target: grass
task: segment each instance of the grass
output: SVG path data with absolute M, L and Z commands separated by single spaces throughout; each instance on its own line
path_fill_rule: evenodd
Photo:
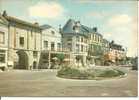
M 81 70 L 74 68 L 68 67 L 64 67 L 58 71 L 57 76 L 60 77 L 64 78 L 77 79 L 95 79 L 102 78 L 100 79 L 105 78 L 111 78 L 120 76 L 126 74 L 124 72 L 118 69 L 105 69 L 101 70 L 103 69 L 97 69 L 85 70 Z

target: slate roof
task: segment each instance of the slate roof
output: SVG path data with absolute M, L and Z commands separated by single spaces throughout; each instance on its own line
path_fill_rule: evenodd
M 76 34 L 75 30 L 73 28 L 75 25 L 76 21 L 72 19 L 69 19 L 62 29 L 62 33 L 65 34 Z M 81 24 L 80 23 L 79 30 L 78 34 L 81 35 L 88 36 L 88 34 L 93 33 L 103 36 L 97 32 L 96 31 L 95 33 L 93 29 Z
M 88 33 L 86 29 L 82 28 L 82 25 L 81 25 L 78 27 L 79 31 L 78 33 L 76 34 L 76 32 L 75 33 L 74 27 L 76 24 L 75 25 L 76 21 L 72 19 L 69 19 L 62 29 L 62 33 L 65 34 L 75 34 L 87 36 L 87 32 Z

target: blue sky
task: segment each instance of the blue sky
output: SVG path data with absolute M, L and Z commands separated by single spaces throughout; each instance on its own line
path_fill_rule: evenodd
M 7 11 L 8 15 L 16 17 L 33 23 L 37 21 L 40 25 L 47 24 L 51 25 L 56 28 L 58 29 L 58 27 L 61 23 L 62 27 L 70 17 L 76 20 L 80 20 L 81 23 L 87 26 L 92 27 L 98 27 L 98 30 L 104 37 L 105 38 L 109 40 L 113 40 L 117 43 L 121 44 L 122 45 L 128 49 L 127 54 L 129 56 L 133 56 L 137 55 L 137 1 L 127 1 L 129 0 L 122 1 L 116 0 L 118 1 L 106 0 L 96 0 L 47 0 L 0 0 L 0 12 L 2 13 L 3 9 Z

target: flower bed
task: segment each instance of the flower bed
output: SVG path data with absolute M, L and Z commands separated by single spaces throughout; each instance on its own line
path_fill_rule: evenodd
M 58 77 L 73 79 L 91 79 L 89 80 L 94 79 L 98 79 L 107 78 L 111 78 L 120 76 L 124 76 L 125 74 L 126 73 L 118 69 L 107 68 L 105 69 L 88 69 L 82 70 L 75 68 L 68 67 L 64 67 L 60 69 L 57 74 Z

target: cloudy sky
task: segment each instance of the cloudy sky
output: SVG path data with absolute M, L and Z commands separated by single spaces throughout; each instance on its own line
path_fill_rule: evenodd
M 118 1 L 120 0 L 115 1 L 109 0 L 96 0 L 98 1 L 92 0 L 0 0 L 0 12 L 1 14 L 3 10 L 7 10 L 8 15 L 17 17 L 18 18 L 31 22 L 39 22 L 40 25 L 47 24 L 51 25 L 56 28 L 58 29 L 58 28 L 61 23 L 62 27 L 70 17 L 76 20 L 80 20 L 81 23 L 90 27 L 98 27 L 98 31 L 107 39 L 110 41 L 113 40 L 117 43 L 122 45 L 127 48 L 127 55 L 129 56 L 133 56 L 137 55 L 137 1 L 128 0 Z

